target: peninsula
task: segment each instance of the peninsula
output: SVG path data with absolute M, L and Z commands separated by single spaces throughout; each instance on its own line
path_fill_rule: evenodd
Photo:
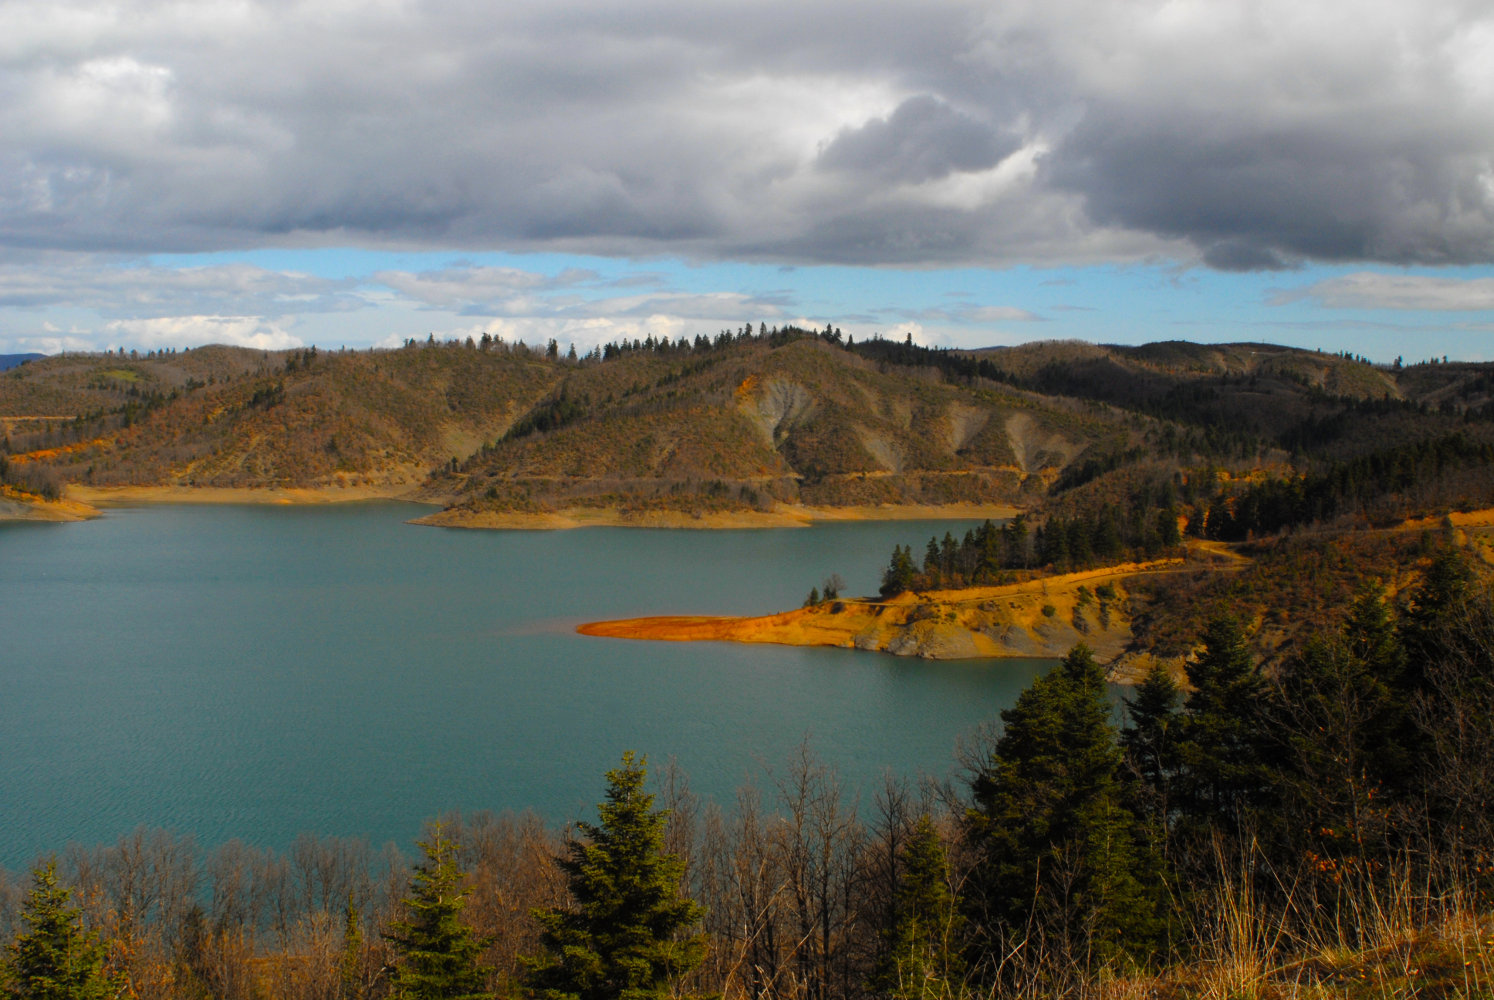
M 1062 656 L 1079 641 L 1091 646 L 1099 660 L 1110 661 L 1123 653 L 1133 639 L 1122 582 L 1138 575 L 1179 570 L 1183 559 L 1163 559 L 1040 578 L 1006 585 L 899 594 L 887 599 L 853 598 L 831 600 L 774 615 L 749 617 L 663 616 L 588 623 L 577 627 L 579 633 L 592 636 L 673 641 L 726 641 L 861 649 L 931 659 Z

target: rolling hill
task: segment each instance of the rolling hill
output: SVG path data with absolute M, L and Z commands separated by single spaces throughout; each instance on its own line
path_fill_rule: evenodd
M 57 496 L 67 486 L 351 490 L 437 501 L 449 508 L 439 523 L 478 523 L 496 513 L 543 514 L 566 510 L 703 512 L 964 503 L 1093 508 L 1137 480 L 1208 465 L 1243 483 L 1249 476 L 1302 474 L 1459 433 L 1483 441 L 1494 417 L 1494 366 L 1452 363 L 1397 368 L 1273 345 L 1154 344 L 1136 348 L 1050 342 L 972 352 L 936 351 L 884 340 L 843 343 L 838 334 L 786 329 L 752 335 L 748 329 L 711 340 L 631 342 L 576 359 L 506 344 L 411 342 L 399 350 L 264 352 L 219 346 L 176 352 L 59 356 L 38 359 L 0 375 L 0 450 L 11 490 Z
M 44 355 L 32 353 L 30 354 L 12 354 L 0 355 L 0 371 L 5 371 L 25 363 L 42 358 Z

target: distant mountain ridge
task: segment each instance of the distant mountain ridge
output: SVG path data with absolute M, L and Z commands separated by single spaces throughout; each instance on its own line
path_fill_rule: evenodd
M 35 353 L 28 353 L 26 354 L 14 354 L 0 355 L 0 371 L 5 371 L 31 361 L 46 357 L 46 355 Z

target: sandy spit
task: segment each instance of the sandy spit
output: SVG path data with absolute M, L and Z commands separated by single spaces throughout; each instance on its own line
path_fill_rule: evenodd
M 89 504 L 66 498 L 58 501 L 49 501 L 5 489 L 0 491 L 0 521 L 31 521 L 61 523 L 82 521 L 99 516 L 99 511 Z
M 1090 585 L 1118 583 L 1136 575 L 1180 570 L 1182 559 L 1164 559 L 1143 563 L 1130 563 L 1004 585 L 900 595 L 884 600 L 860 598 L 826 602 L 813 606 L 759 617 L 693 616 L 662 616 L 586 623 L 576 628 L 579 634 L 602 637 L 671 641 L 718 641 L 854 648 L 932 659 L 1062 656 L 1079 640 L 1088 643 L 1103 663 L 1121 655 L 1132 636 L 1118 609 L 1114 622 L 1099 614 Z

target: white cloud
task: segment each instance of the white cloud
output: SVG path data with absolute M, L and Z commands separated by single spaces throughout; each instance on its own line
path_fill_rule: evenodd
M 280 350 L 304 346 L 302 340 L 276 323 L 260 317 L 199 315 L 113 321 L 105 325 L 106 342 L 149 348 L 198 346 L 208 344 L 221 344 L 267 350 Z
M 930 335 L 921 323 L 913 322 L 905 322 L 892 327 L 883 334 L 884 338 L 899 341 L 911 338 L 912 342 L 921 346 L 929 347 L 940 346 L 941 338 Z
M 6 353 L 37 353 L 51 355 L 67 352 L 79 352 L 97 350 L 99 346 L 94 339 L 84 331 L 78 331 L 73 335 L 23 336 L 12 338 L 8 341 L 0 341 L 0 348 Z
M 1494 278 L 1461 279 L 1422 275 L 1389 274 L 1377 272 L 1358 272 L 1321 281 L 1300 289 L 1284 290 L 1274 294 L 1271 300 L 1275 305 L 1306 299 L 1328 308 L 1445 311 L 1494 311 Z
M 1019 322 L 1032 322 L 1037 321 L 1041 318 L 1026 309 L 1009 306 L 981 306 L 972 308 L 962 313 L 962 317 L 975 322 L 986 323 Z

